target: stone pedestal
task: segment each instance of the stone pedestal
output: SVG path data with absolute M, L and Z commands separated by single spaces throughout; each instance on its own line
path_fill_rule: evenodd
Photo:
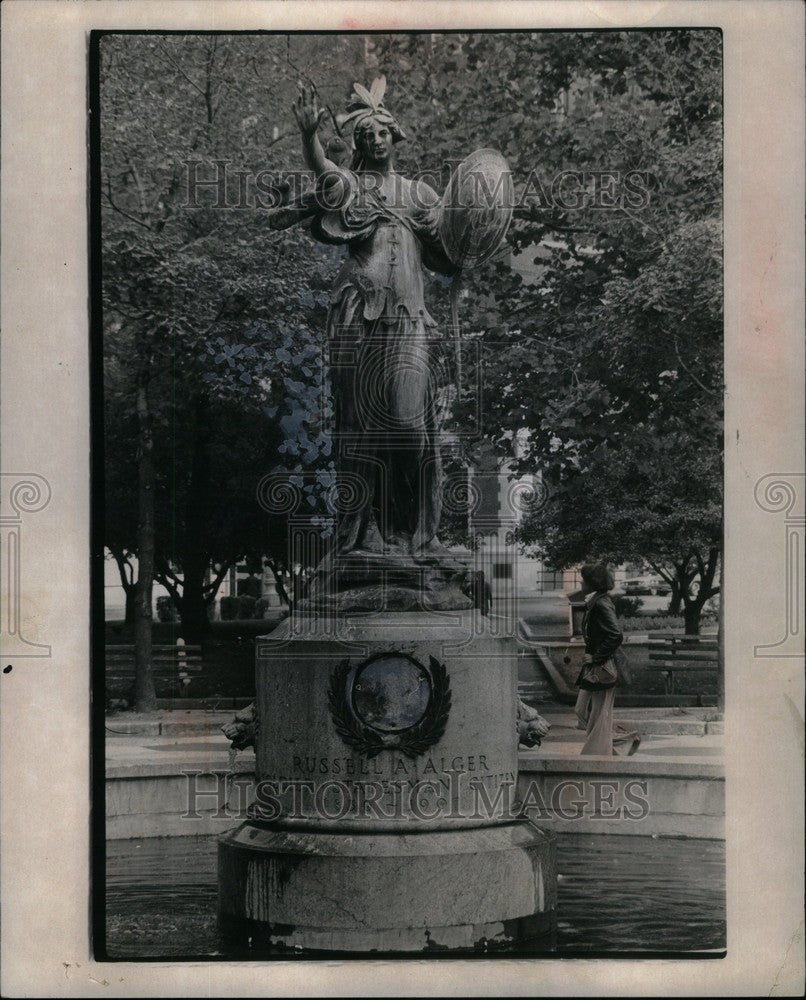
M 362 835 L 287 830 L 247 823 L 221 839 L 219 871 L 222 934 L 235 946 L 248 944 L 255 951 L 420 952 L 522 950 L 549 951 L 553 942 L 556 876 L 552 840 L 525 820 L 466 830 Z
M 219 842 L 220 915 L 222 930 L 230 939 L 258 951 L 281 950 L 371 952 L 466 951 L 506 948 L 549 950 L 553 939 L 556 885 L 552 839 L 519 816 L 517 805 L 517 659 L 513 643 L 491 636 L 487 620 L 471 609 L 441 613 L 385 611 L 308 619 L 288 618 L 271 636 L 258 640 L 257 671 L 256 801 L 249 820 Z
M 371 553 L 355 552 L 324 560 L 318 568 L 306 597 L 299 606 L 303 612 L 325 614 L 341 614 L 354 611 L 442 611 L 471 609 L 473 602 L 471 594 L 472 581 L 469 566 L 472 557 L 470 552 L 452 553 L 445 549 L 435 553 L 421 553 L 415 557 L 402 552 Z

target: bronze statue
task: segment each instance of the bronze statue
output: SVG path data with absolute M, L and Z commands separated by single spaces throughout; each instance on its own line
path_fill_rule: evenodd
M 318 181 L 312 232 L 322 242 L 347 245 L 348 257 L 333 287 L 328 323 L 340 487 L 354 498 L 339 518 L 337 538 L 339 552 L 437 552 L 442 487 L 437 398 L 443 367 L 439 332 L 425 305 L 423 266 L 452 276 L 459 270 L 445 254 L 437 230 L 440 200 L 435 191 L 422 181 L 411 181 L 394 171 L 393 147 L 405 134 L 383 103 L 385 80 L 379 77 L 368 90 L 357 83 L 345 120 L 353 124 L 354 154 L 349 168 L 339 166 L 326 155 L 317 133 L 323 114 L 314 91 L 303 89 L 293 108 L 302 136 L 304 157 Z
M 443 199 L 423 180 L 409 180 L 394 170 L 394 147 L 406 134 L 384 103 L 386 80 L 381 76 L 367 89 L 357 82 L 342 122 L 353 126 L 352 152 L 340 134 L 330 139 L 325 150 L 318 134 L 326 109 L 320 108 L 314 88 L 302 88 L 293 109 L 301 133 L 305 162 L 316 178 L 315 189 L 270 212 L 269 224 L 280 230 L 308 218 L 315 240 L 347 247 L 346 260 L 333 286 L 327 322 L 330 377 L 333 391 L 338 510 L 335 551 L 342 560 L 339 588 L 352 591 L 344 595 L 340 607 L 378 607 L 379 595 L 352 592 L 371 582 L 366 573 L 369 559 L 376 574 L 393 559 L 398 571 L 407 566 L 408 577 L 385 593 L 384 606 L 402 609 L 420 604 L 418 592 L 428 592 L 426 603 L 432 607 L 470 607 L 459 589 L 466 566 L 454 560 L 438 539 L 443 489 L 440 437 L 442 391 L 450 384 L 443 338 L 424 301 L 424 267 L 452 277 L 452 326 L 458 342 L 457 302 L 459 279 L 465 267 L 489 258 L 502 243 L 511 215 L 511 179 L 505 162 L 494 150 L 477 150 L 455 171 Z M 334 590 L 322 565 L 307 596 Z M 477 198 L 473 187 L 480 176 L 488 197 Z M 454 346 L 454 377 L 460 379 L 458 344 Z

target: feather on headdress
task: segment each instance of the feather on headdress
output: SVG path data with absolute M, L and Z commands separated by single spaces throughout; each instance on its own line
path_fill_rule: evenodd
M 346 114 L 338 116 L 339 125 L 353 124 L 354 132 L 370 119 L 374 119 L 391 128 L 394 134 L 395 140 L 406 138 L 405 134 L 395 118 L 384 105 L 383 100 L 386 90 L 386 77 L 382 75 L 373 81 L 369 89 L 357 82 L 353 84 L 353 93 L 348 101 Z

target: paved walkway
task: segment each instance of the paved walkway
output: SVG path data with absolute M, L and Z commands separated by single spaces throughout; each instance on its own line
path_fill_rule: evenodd
M 637 731 L 643 738 L 633 760 L 705 760 L 721 764 L 723 760 L 724 736 L 724 724 L 715 709 L 696 708 L 688 709 L 662 708 L 615 708 L 613 719 L 631 731 Z M 575 714 L 565 706 L 540 706 L 538 710 L 553 726 L 537 752 L 540 756 L 555 760 L 579 756 L 586 735 L 578 728 Z
M 201 768 L 220 769 L 229 767 L 229 744 L 219 727 L 232 719 L 232 712 L 191 711 L 161 712 L 151 719 L 124 714 L 110 716 L 107 720 L 106 759 L 108 773 L 118 773 L 147 765 L 162 773 L 190 765 Z M 723 762 L 723 725 L 714 709 L 624 708 L 615 712 L 616 720 L 642 734 L 642 743 L 632 760 L 666 760 Z M 552 726 L 540 749 L 527 752 L 529 758 L 539 757 L 554 760 L 578 757 L 584 740 L 572 711 L 565 706 L 542 706 L 538 709 Z M 254 753 L 249 750 L 237 754 L 237 770 L 244 771 L 253 767 Z
M 537 597 L 519 597 L 518 602 L 518 616 L 527 622 L 531 633 L 535 638 L 552 639 L 563 639 L 568 637 L 570 624 L 570 607 L 566 594 L 548 594 Z M 495 605 L 491 611 L 495 614 Z

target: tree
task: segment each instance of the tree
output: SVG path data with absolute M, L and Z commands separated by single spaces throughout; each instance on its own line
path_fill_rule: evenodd
M 107 443 L 104 465 L 104 543 L 116 562 L 125 596 L 125 624 L 133 630 L 135 617 L 136 571 L 136 553 L 137 495 L 132 489 L 131 456 L 135 453 L 137 437 L 136 425 L 131 405 L 122 405 L 120 397 L 122 382 L 120 373 L 115 371 L 114 361 L 107 359 L 104 400 L 104 426 Z
M 698 633 L 700 614 L 705 603 L 719 591 L 714 582 L 718 567 L 721 526 L 721 505 L 714 498 L 710 483 L 720 470 L 706 456 L 696 464 L 681 468 L 676 465 L 676 452 L 692 446 L 685 433 L 675 435 L 633 434 L 628 445 L 611 448 L 605 444 L 588 453 L 583 468 L 550 480 L 546 507 L 531 511 L 519 528 L 520 541 L 525 544 L 536 544 L 552 566 L 562 567 L 596 559 L 617 563 L 635 560 L 647 563 L 671 585 L 675 586 L 683 604 L 687 633 Z M 692 584 L 696 577 L 700 583 L 696 593 L 692 593 Z
M 721 541 L 722 402 L 720 44 L 715 32 L 512 37 L 505 49 L 492 36 L 445 42 L 463 67 L 484 68 L 485 98 L 467 87 L 469 145 L 497 145 L 510 159 L 521 200 L 509 236 L 516 269 L 507 258 L 476 272 L 464 307 L 472 322 L 465 336 L 481 345 L 482 370 L 476 378 L 482 397 L 486 436 L 513 465 L 515 474 L 540 472 L 554 499 L 523 526 L 522 540 L 537 543 L 559 568 L 593 555 L 649 559 L 677 589 L 685 603 L 687 629 L 697 631 L 702 603 L 712 595 Z M 646 194 L 629 199 L 627 189 L 608 184 L 608 208 L 602 205 L 603 170 L 641 178 Z M 551 182 L 574 170 L 577 205 Z M 512 439 L 525 428 L 529 434 L 517 460 L 512 456 Z M 474 397 L 457 407 L 460 425 L 478 401 Z M 689 592 L 694 577 L 700 581 L 697 596 Z M 530 51 L 540 72 L 529 72 Z
M 248 396 L 236 402 L 200 393 L 186 409 L 174 411 L 171 432 L 160 441 L 158 495 L 159 500 L 155 536 L 157 554 L 155 578 L 168 590 L 179 612 L 184 638 L 197 641 L 205 634 L 208 622 L 208 610 L 231 566 L 253 553 L 261 551 L 265 533 L 265 521 L 257 502 L 258 481 L 277 448 L 279 434 L 276 425 L 265 417 L 259 402 Z M 184 456 L 180 462 L 175 458 L 177 452 Z
M 107 540 L 128 586 L 131 557 L 139 558 L 139 587 L 146 593 L 150 546 L 154 545 L 154 573 L 176 597 L 188 637 L 195 637 L 206 628 L 205 609 L 228 566 L 255 545 L 254 490 L 240 482 L 238 496 L 228 492 L 230 519 L 216 516 L 209 499 L 221 497 L 220 480 L 233 477 L 236 460 L 251 471 L 253 480 L 282 460 L 279 448 L 286 399 L 281 378 L 305 381 L 297 355 L 282 357 L 287 330 L 324 326 L 324 300 L 311 298 L 299 279 L 309 268 L 331 274 L 335 251 L 312 252 L 306 232 L 274 233 L 265 224 L 265 202 L 256 201 L 255 177 L 293 164 L 297 129 L 286 129 L 287 110 L 311 45 L 301 59 L 293 38 L 106 36 L 102 41 L 103 81 L 102 121 L 103 267 L 107 420 L 113 403 L 118 409 L 110 426 L 134 433 L 133 448 L 123 438 L 108 438 L 109 465 L 107 508 L 127 492 L 138 455 L 142 485 L 137 512 L 131 502 L 121 504 L 107 521 Z M 253 419 L 253 438 L 264 447 L 260 460 L 230 447 L 216 457 L 215 422 L 222 406 L 242 408 L 241 420 Z M 319 65 L 348 60 L 357 43 L 348 40 L 318 43 L 327 56 Z M 146 638 L 138 632 L 138 677 L 147 669 Z M 211 556 L 219 560 L 213 580 L 206 580 Z M 161 444 L 167 439 L 183 447 L 170 453 Z
M 326 423 L 309 403 L 323 375 L 303 352 L 310 346 L 322 354 L 325 295 L 338 255 L 298 228 L 275 234 L 266 226 L 255 180 L 267 168 L 281 173 L 299 167 L 298 137 L 288 110 L 300 79 L 317 85 L 322 103 L 338 112 L 355 81 L 385 72 L 390 82 L 387 100 L 410 137 L 397 148 L 398 170 L 430 173 L 439 189 L 448 178 L 448 163 L 482 146 L 495 146 L 509 159 L 520 200 L 506 246 L 497 260 L 474 271 L 463 300 L 464 338 L 480 346 L 481 372 L 468 365 L 466 397 L 455 406 L 455 426 L 462 426 L 480 391 L 486 438 L 508 459 L 516 432 L 528 428 L 528 445 L 516 471 L 542 472 L 560 495 L 582 468 L 592 487 L 602 440 L 623 469 L 640 456 L 641 435 L 668 437 L 682 467 L 707 470 L 710 507 L 719 508 L 720 350 L 720 41 L 716 31 L 653 32 L 327 36 L 107 36 L 103 41 L 102 163 L 104 194 L 104 276 L 108 380 L 125 382 L 123 422 L 135 416 L 134 372 L 140 371 L 158 452 L 158 476 L 181 469 L 176 497 L 185 545 L 163 546 L 157 503 L 155 570 L 173 585 L 191 617 L 209 596 L 202 560 L 226 557 L 222 546 L 204 554 L 199 544 L 216 518 L 186 504 L 213 467 L 214 436 L 203 430 L 220 407 L 258 400 L 266 421 L 260 433 L 297 443 L 267 459 L 265 468 L 302 476 L 312 512 L 326 533 L 329 460 Z M 281 577 L 293 570 L 281 517 L 266 547 Z M 707 572 L 711 536 L 681 539 L 669 572 L 694 545 Z M 432 278 L 433 314 L 447 328 L 445 279 Z M 607 171 L 619 170 L 615 205 L 601 207 Z M 568 170 L 585 173 L 573 205 L 574 180 L 556 190 L 552 181 Z M 169 465 L 159 449 L 166 433 L 184 443 Z M 124 558 L 137 546 L 116 529 L 109 537 Z M 221 205 L 222 164 L 228 164 L 227 208 Z M 666 500 L 671 514 L 681 504 L 672 481 Z M 623 499 L 642 504 L 634 486 L 623 485 Z M 679 531 L 697 523 L 692 503 Z M 227 558 L 244 549 L 232 536 Z M 653 502 L 653 518 L 663 513 L 660 495 Z M 633 191 L 626 190 L 624 176 L 633 171 Z

